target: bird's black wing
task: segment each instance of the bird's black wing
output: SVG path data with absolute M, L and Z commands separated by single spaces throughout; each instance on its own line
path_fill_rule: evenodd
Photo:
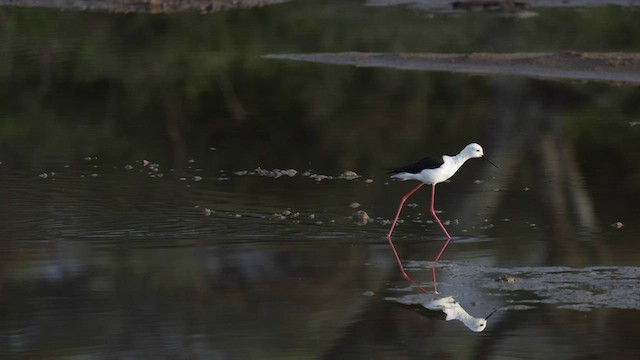
M 396 174 L 404 172 L 409 173 L 415 174 L 419 173 L 423 170 L 428 169 L 434 169 L 439 167 L 443 165 L 444 161 L 442 156 L 437 157 L 426 157 L 418 161 L 411 164 L 396 168 L 389 168 L 387 174 Z

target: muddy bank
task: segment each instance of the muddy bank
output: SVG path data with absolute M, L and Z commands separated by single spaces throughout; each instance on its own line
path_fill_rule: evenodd
M 0 0 L 0 6 L 38 7 L 71 10 L 107 11 L 112 12 L 166 13 L 185 12 L 191 12 L 208 13 L 234 9 L 249 8 L 281 3 L 288 1 L 286 0 L 121 0 L 117 1 L 103 0 Z
M 286 2 L 290 0 L 121 0 L 117 1 L 101 0 L 0 0 L 0 6 L 17 6 L 51 8 L 69 10 L 79 10 L 121 12 L 161 13 L 190 12 L 208 13 L 235 9 L 250 8 Z M 364 5 L 379 7 L 407 6 L 420 11 L 441 13 L 477 11 L 500 12 L 522 14 L 526 17 L 536 15 L 526 10 L 530 9 L 556 7 L 573 7 L 578 8 L 602 6 L 612 6 L 631 7 L 638 6 L 637 2 L 626 0 L 611 0 L 605 1 L 577 0 L 516 1 L 494 0 L 473 0 L 469 1 L 441 0 L 368 0 Z
M 552 53 L 519 53 L 509 54 L 487 53 L 458 54 L 422 53 L 405 54 L 348 52 L 344 53 L 277 54 L 266 55 L 266 58 L 365 67 L 378 67 L 408 70 L 437 71 L 483 75 L 513 75 L 555 80 L 600 81 L 617 83 L 640 84 L 640 53 L 584 53 L 574 52 Z

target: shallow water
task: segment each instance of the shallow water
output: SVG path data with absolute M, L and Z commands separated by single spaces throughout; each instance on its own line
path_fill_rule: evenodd
M 502 13 L 462 12 L 431 13 L 411 7 L 371 7 L 353 2 L 298 2 L 212 14 L 117 14 L 0 7 L 0 73 L 5 84 L 0 99 L 0 228 L 3 234 L 0 255 L 0 355 L 4 358 L 380 358 L 633 358 L 640 354 L 634 318 L 639 317 L 640 172 L 638 87 L 610 83 L 549 81 L 503 76 L 483 76 L 304 63 L 263 58 L 268 54 L 307 52 L 513 52 L 610 51 L 639 52 L 638 13 L 635 8 L 534 9 L 539 15 L 524 19 Z M 408 202 L 392 240 L 411 280 L 404 279 L 385 236 L 401 196 L 416 184 L 391 181 L 383 171 L 437 152 L 455 153 L 472 140 L 481 143 L 497 169 L 480 160 L 471 160 L 447 183 L 439 184 L 435 204 L 453 239 L 439 263 L 431 262 L 445 242 L 441 231 L 428 215 L 428 189 L 418 191 Z M 483 332 L 473 332 L 460 321 L 446 321 L 443 311 L 424 308 L 429 301 L 450 296 L 474 319 L 492 314 Z M 352 213 L 364 209 L 372 220 L 364 226 L 354 223 Z M 274 176 L 273 169 L 296 170 L 295 176 Z M 346 170 L 358 173 L 356 180 L 343 178 Z

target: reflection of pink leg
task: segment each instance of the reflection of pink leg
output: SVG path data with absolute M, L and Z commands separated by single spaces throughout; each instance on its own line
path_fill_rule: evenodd
M 435 267 L 433 267 L 432 270 L 432 276 L 434 291 L 437 295 L 438 294 L 437 285 L 436 274 Z
M 445 244 L 442 248 L 439 253 L 436 257 L 434 261 L 437 262 L 440 258 L 448 245 L 451 239 L 451 237 L 442 223 L 435 213 L 434 205 L 435 193 L 435 184 L 432 185 L 432 190 L 430 208 L 430 212 L 433 217 L 439 225 L 447 237 L 447 240 Z
M 425 184 L 424 183 L 420 183 L 419 185 L 402 197 L 396 216 L 389 232 L 387 236 L 390 238 L 393 231 L 395 227 L 397 222 L 403 206 L 406 200 L 416 191 L 421 187 Z M 395 248 L 394 251 L 395 253 Z M 397 253 L 396 256 L 397 258 Z
M 390 237 L 388 237 L 388 241 L 391 247 L 396 259 L 398 265 L 401 271 L 403 278 L 407 280 L 411 285 L 416 286 L 416 284 L 414 280 L 410 277 L 409 277 L 404 268 L 401 260 Z M 423 292 L 427 292 L 424 288 L 420 287 L 418 287 L 419 290 Z M 435 278 L 435 268 L 434 270 L 434 280 Z M 435 282 L 434 285 L 435 287 Z
M 390 237 L 388 237 L 388 241 L 391 247 L 396 259 L 398 265 L 401 271 L 402 275 L 411 285 L 415 285 L 415 283 L 408 275 L 405 270 L 393 243 Z

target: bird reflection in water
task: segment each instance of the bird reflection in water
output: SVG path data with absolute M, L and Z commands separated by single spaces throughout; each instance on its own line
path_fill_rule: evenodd
M 469 329 L 474 332 L 481 332 L 487 327 L 487 321 L 497 310 L 493 311 L 485 317 L 475 317 L 466 312 L 462 306 L 451 296 L 445 296 L 439 293 L 437 287 L 436 268 L 432 267 L 433 293 L 423 287 L 418 285 L 407 273 L 397 252 L 389 237 L 389 242 L 402 275 L 409 283 L 423 293 L 409 295 L 398 298 L 387 298 L 387 300 L 395 301 L 405 307 L 415 311 L 421 315 L 426 316 L 433 315 L 433 312 L 442 312 L 446 315 L 445 321 L 456 320 L 461 322 Z
M 485 317 L 475 317 L 466 312 L 458 302 L 451 296 L 447 296 L 443 297 L 437 294 L 415 294 L 406 296 L 399 298 L 390 298 L 387 300 L 393 300 L 405 307 L 410 309 L 426 317 L 430 317 L 435 312 L 442 311 L 446 316 L 445 321 L 456 320 L 461 322 L 470 330 L 474 332 L 482 332 L 487 327 L 487 320 L 497 311 L 495 310 Z

